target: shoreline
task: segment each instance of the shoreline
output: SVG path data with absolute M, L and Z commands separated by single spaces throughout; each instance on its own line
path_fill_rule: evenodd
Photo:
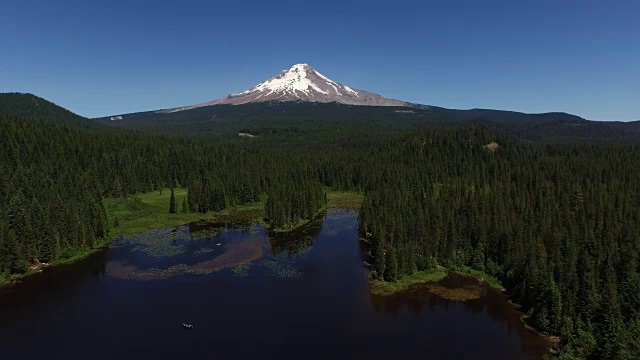
M 277 234 L 285 234 L 301 228 L 319 218 L 331 208 L 338 207 L 357 208 L 365 196 L 359 193 L 335 191 L 327 189 L 328 202 L 314 216 L 313 220 L 304 220 L 291 229 L 281 230 L 277 229 L 271 230 L 264 220 L 264 202 L 258 202 L 226 208 L 220 211 L 210 211 L 206 213 L 180 212 L 171 215 L 168 211 L 170 195 L 170 189 L 163 189 L 162 192 L 156 191 L 128 196 L 124 198 L 107 198 L 103 199 L 109 226 L 109 234 L 94 247 L 80 251 L 70 257 L 53 261 L 40 270 L 30 270 L 21 274 L 6 275 L 0 274 L 0 289 L 14 285 L 26 277 L 38 274 L 46 268 L 73 263 L 81 260 L 103 249 L 120 236 L 140 233 L 153 229 L 179 226 L 198 221 L 214 222 L 218 221 L 230 223 L 245 220 L 256 221 L 262 224 L 268 231 L 273 231 Z M 187 189 L 181 188 L 175 188 L 176 203 L 181 203 L 182 199 L 187 196 Z M 117 219 L 118 226 L 113 226 Z
M 439 266 L 430 271 L 419 271 L 411 275 L 407 275 L 396 281 L 392 282 L 388 282 L 371 279 L 369 281 L 369 289 L 371 294 L 383 296 L 388 296 L 405 291 L 414 284 L 434 283 L 443 279 L 447 276 L 446 269 Z
M 278 228 L 272 229 L 270 224 L 262 219 L 258 221 L 269 231 L 271 231 L 276 234 L 286 234 L 300 229 L 324 216 L 329 209 L 334 208 L 340 208 L 358 210 L 364 198 L 364 194 L 353 192 L 344 192 L 327 189 L 327 203 L 320 208 L 313 216 L 311 219 L 304 219 L 300 221 L 295 225 L 290 228 Z
M 24 278 L 46 271 L 45 269 L 74 263 L 82 260 L 106 248 L 115 240 L 121 236 L 135 234 L 158 228 L 179 226 L 198 221 L 214 221 L 218 218 L 227 222 L 238 221 L 242 218 L 249 217 L 256 221 L 255 215 L 263 213 L 263 203 L 259 202 L 227 208 L 217 212 L 212 211 L 205 213 L 184 213 L 180 212 L 173 214 L 168 213 L 168 205 L 170 193 L 169 189 L 163 189 L 162 195 L 157 191 L 141 194 L 132 195 L 125 198 L 105 198 L 103 202 L 107 211 L 107 218 L 110 225 L 108 234 L 93 247 L 82 251 L 78 249 L 77 253 L 67 258 L 54 260 L 39 270 L 30 270 L 24 273 L 10 275 L 0 279 L 0 289 L 17 284 Z M 186 189 L 176 189 L 176 196 L 186 196 Z M 166 201 L 167 205 L 159 207 L 156 203 Z M 117 218 L 120 225 L 116 227 L 112 226 Z M 135 210 L 127 209 L 131 205 L 137 206 Z M 145 212 L 141 217 L 135 215 Z
M 448 276 L 448 272 L 475 279 L 491 288 L 499 291 L 508 296 L 507 290 L 502 285 L 497 278 L 480 271 L 465 266 L 449 269 L 437 264 L 437 268 L 432 271 L 426 271 L 417 272 L 412 275 L 406 276 L 394 282 L 387 282 L 371 279 L 369 281 L 369 287 L 371 295 L 384 296 L 390 296 L 407 290 L 413 285 L 429 283 L 436 283 Z M 545 339 L 549 342 L 548 353 L 553 354 L 561 353 L 555 348 L 562 342 L 561 337 L 547 334 L 537 329 L 527 322 L 528 317 L 523 311 L 519 318 L 524 328 L 532 333 Z M 520 312 L 521 305 L 514 302 L 510 299 L 506 300 Z

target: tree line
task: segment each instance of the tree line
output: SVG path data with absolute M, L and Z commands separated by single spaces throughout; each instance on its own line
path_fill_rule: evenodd
M 365 192 L 365 199 L 360 211 L 361 233 L 371 241 L 372 276 L 391 282 L 418 270 L 429 270 L 438 265 L 474 268 L 499 278 L 526 313 L 531 324 L 546 333 L 561 336 L 566 357 L 607 359 L 637 358 L 640 350 L 640 150 L 637 145 L 541 145 L 512 142 L 483 127 L 467 126 L 386 134 L 383 128 L 354 135 L 346 130 L 330 130 L 327 147 L 318 147 L 312 131 L 283 136 L 276 142 L 241 140 L 216 141 L 146 134 L 93 126 L 76 126 L 75 122 L 35 120 L 14 115 L 0 115 L 0 248 L 0 274 L 24 273 L 33 262 L 65 259 L 100 244 L 111 228 L 101 201 L 106 197 L 120 197 L 179 186 L 189 188 L 186 202 L 171 205 L 171 211 L 210 211 L 266 199 L 266 215 L 275 228 L 288 228 L 316 214 L 326 203 L 325 188 Z M 495 141 L 498 148 L 484 146 Z
M 502 139 L 498 148 L 492 151 L 484 146 L 495 139 L 494 134 L 478 130 L 435 131 L 413 134 L 396 141 L 383 151 L 394 165 L 373 174 L 376 185 L 368 191 L 360 213 L 362 234 L 371 240 L 372 275 L 389 282 L 419 270 L 429 270 L 440 264 L 452 268 L 469 267 L 499 278 L 510 291 L 515 302 L 521 304 L 530 324 L 545 333 L 562 337 L 565 358 L 636 359 L 640 353 L 640 172 L 640 146 L 553 145 L 543 146 L 526 145 Z

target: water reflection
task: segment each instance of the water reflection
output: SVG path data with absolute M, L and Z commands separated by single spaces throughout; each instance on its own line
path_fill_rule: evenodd
M 366 244 L 358 242 L 357 214 L 353 211 L 331 210 L 326 216 L 293 233 L 272 234 L 259 224 L 197 223 L 124 237 L 113 243 L 113 247 L 72 265 L 51 268 L 0 294 L 0 348 L 3 354 L 31 358 L 41 355 L 35 343 L 46 349 L 55 349 L 57 358 L 85 358 L 210 357 L 250 358 L 268 355 L 284 358 L 325 357 L 385 359 L 421 356 L 428 353 L 430 358 L 484 358 L 501 359 L 540 358 L 546 349 L 543 339 L 528 332 L 519 322 L 519 314 L 502 293 L 482 286 L 480 298 L 463 302 L 447 300 L 434 294 L 429 288 L 417 286 L 406 292 L 386 297 L 371 295 L 368 286 L 368 272 L 361 260 Z M 479 285 L 472 280 L 454 275 L 439 284 L 444 288 Z M 195 329 L 188 333 L 179 325 L 183 322 L 194 323 Z M 74 339 L 65 347 L 66 339 Z
M 284 253 L 291 255 L 296 255 L 308 253 L 312 247 L 314 242 L 317 238 L 323 227 L 323 218 L 316 218 L 309 223 L 302 227 L 293 231 L 283 233 L 269 232 L 269 240 L 271 252 L 275 257 Z
M 447 277 L 437 284 L 452 289 L 480 286 L 482 292 L 478 298 L 464 301 L 449 300 L 430 291 L 429 285 L 417 284 L 410 287 L 407 291 L 388 296 L 371 295 L 371 302 L 375 312 L 383 312 L 387 315 L 394 317 L 401 317 L 405 310 L 417 317 L 437 313 L 448 313 L 455 319 L 461 313 L 468 313 L 473 318 L 481 318 L 492 323 L 499 328 L 506 329 L 507 333 L 516 336 L 521 343 L 521 350 L 535 358 L 543 356 L 550 345 L 547 339 L 535 335 L 524 327 L 521 320 L 522 313 L 514 306 L 508 302 L 508 296 L 498 290 L 491 288 L 486 284 L 479 284 L 476 279 L 459 275 L 454 273 L 449 273 Z

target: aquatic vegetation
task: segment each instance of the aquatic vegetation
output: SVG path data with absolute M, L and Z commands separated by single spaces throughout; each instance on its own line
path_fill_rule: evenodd
M 193 274 L 207 274 L 227 268 L 234 267 L 240 264 L 253 261 L 261 258 L 264 254 L 264 239 L 259 237 L 252 237 L 237 243 L 227 244 L 224 249 L 224 253 L 210 260 L 197 263 L 189 267 L 187 271 Z
M 257 235 L 263 233 L 263 228 L 257 223 L 252 223 L 251 225 L 246 231 L 248 235 Z
M 314 248 L 311 246 L 304 248 L 297 253 L 298 258 L 299 257 L 302 257 L 308 255 L 311 251 Z
M 214 248 L 210 248 L 204 247 L 193 252 L 194 255 L 203 255 L 212 253 L 216 251 Z
M 219 243 L 214 246 L 211 242 L 203 243 L 207 245 L 194 250 L 192 255 L 197 256 L 210 255 L 211 259 L 193 264 L 177 264 L 166 269 L 154 268 L 140 268 L 132 264 L 113 263 L 109 265 L 109 274 L 118 278 L 136 280 L 151 280 L 164 279 L 183 274 L 209 274 L 223 269 L 241 267 L 235 270 L 239 276 L 248 276 L 249 265 L 243 265 L 263 257 L 265 249 L 266 238 L 262 235 L 248 235 L 242 240 L 223 244 Z M 185 254 L 189 248 L 189 242 L 175 240 L 187 240 L 187 230 L 185 226 L 184 229 L 178 229 L 174 231 L 170 229 L 156 229 L 143 233 L 121 238 L 115 243 L 113 247 L 129 248 L 133 251 L 139 251 L 156 258 L 168 257 Z
M 263 259 L 259 264 L 271 270 L 272 274 L 280 278 L 297 278 L 303 274 L 297 270 L 293 265 L 291 260 L 283 256 L 278 256 L 273 258 Z
M 315 239 L 320 231 L 320 223 L 313 222 L 302 228 L 294 231 L 283 233 L 270 233 L 270 237 L 269 241 L 271 246 L 271 250 L 274 255 L 277 256 L 284 253 L 295 254 L 299 254 L 312 246 Z
M 184 245 L 177 244 L 173 241 L 178 239 L 176 230 L 166 228 L 162 228 L 160 229 L 153 229 L 146 232 L 127 236 L 122 238 L 116 242 L 116 246 L 130 246 L 132 251 L 139 251 L 153 257 L 167 257 L 179 255 L 184 253 L 186 249 Z
M 113 276 L 123 279 L 132 280 L 161 280 L 184 274 L 208 274 L 228 268 L 234 268 L 234 273 L 239 276 L 247 276 L 251 261 L 257 260 L 263 256 L 263 248 L 261 239 L 254 239 L 251 241 L 244 241 L 239 244 L 228 246 L 223 254 L 210 260 L 197 263 L 193 265 L 181 264 L 174 265 L 166 269 L 152 268 L 139 268 L 131 264 L 111 263 L 109 266 L 108 273 Z
M 224 226 L 219 226 L 217 227 L 209 227 L 201 229 L 199 229 L 196 231 L 190 233 L 190 239 L 192 240 L 209 239 L 217 236 L 225 232 L 226 230 Z
M 453 288 L 441 285 L 437 283 L 428 283 L 424 284 L 420 284 L 411 290 L 412 296 L 419 296 L 425 290 L 432 294 L 434 294 L 445 299 L 457 301 L 465 301 L 479 299 L 483 294 L 484 290 L 482 286 L 478 285 L 470 285 L 462 287 L 455 287 Z
M 300 258 L 308 255 L 312 249 L 313 242 L 320 230 L 321 222 L 317 221 L 299 231 L 283 234 L 273 234 L 271 241 L 271 250 L 276 256 L 255 262 L 264 257 L 269 245 L 264 229 L 257 223 L 236 226 L 223 224 L 219 222 L 201 222 L 173 229 L 153 229 L 143 233 L 124 237 L 115 243 L 114 247 L 127 247 L 134 251 L 138 251 L 157 258 L 181 255 L 191 251 L 193 256 L 207 256 L 207 260 L 189 264 L 177 264 L 165 269 L 157 268 L 140 268 L 132 264 L 110 264 L 109 274 L 123 279 L 140 280 L 157 280 L 185 274 L 209 274 L 228 268 L 238 277 L 248 277 L 253 266 L 261 266 L 270 271 L 273 276 L 280 278 L 297 278 L 303 276 L 294 263 Z M 215 242 L 207 242 L 204 246 L 194 249 L 188 239 L 211 239 L 224 231 L 243 231 L 245 235 L 241 241 L 227 241 L 218 243 L 219 247 L 213 246 Z M 333 211 L 327 215 L 333 219 L 333 231 L 337 232 L 344 219 L 354 215 L 343 216 Z M 248 217 L 256 215 L 255 211 L 236 212 Z
M 145 269 L 136 267 L 132 265 L 126 265 L 119 263 L 111 263 L 108 269 L 108 273 L 113 276 L 121 279 L 132 280 L 162 280 L 185 273 L 188 268 L 187 264 L 177 264 L 166 269 L 154 268 L 149 268 Z
M 246 277 L 249 275 L 249 271 L 252 266 L 252 262 L 245 262 L 240 264 L 239 264 L 232 268 L 232 271 L 236 276 L 241 277 Z

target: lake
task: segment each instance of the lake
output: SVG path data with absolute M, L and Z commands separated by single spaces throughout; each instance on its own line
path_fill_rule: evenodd
M 191 224 L 174 228 L 157 229 L 119 239 L 111 247 L 74 264 L 50 268 L 0 292 L 0 352 L 4 358 L 126 359 L 203 358 L 350 358 L 389 359 L 414 357 L 464 359 L 540 359 L 546 353 L 547 342 L 524 328 L 519 319 L 520 314 L 502 293 L 483 285 L 481 298 L 464 302 L 447 300 L 419 287 L 390 296 L 372 296 L 368 287 L 368 271 L 363 262 L 363 253 L 358 235 L 357 212 L 332 208 L 322 219 L 293 234 L 270 236 L 260 224 Z M 476 280 L 452 274 L 439 285 L 449 287 Z M 182 328 L 182 323 L 193 324 L 193 329 Z

